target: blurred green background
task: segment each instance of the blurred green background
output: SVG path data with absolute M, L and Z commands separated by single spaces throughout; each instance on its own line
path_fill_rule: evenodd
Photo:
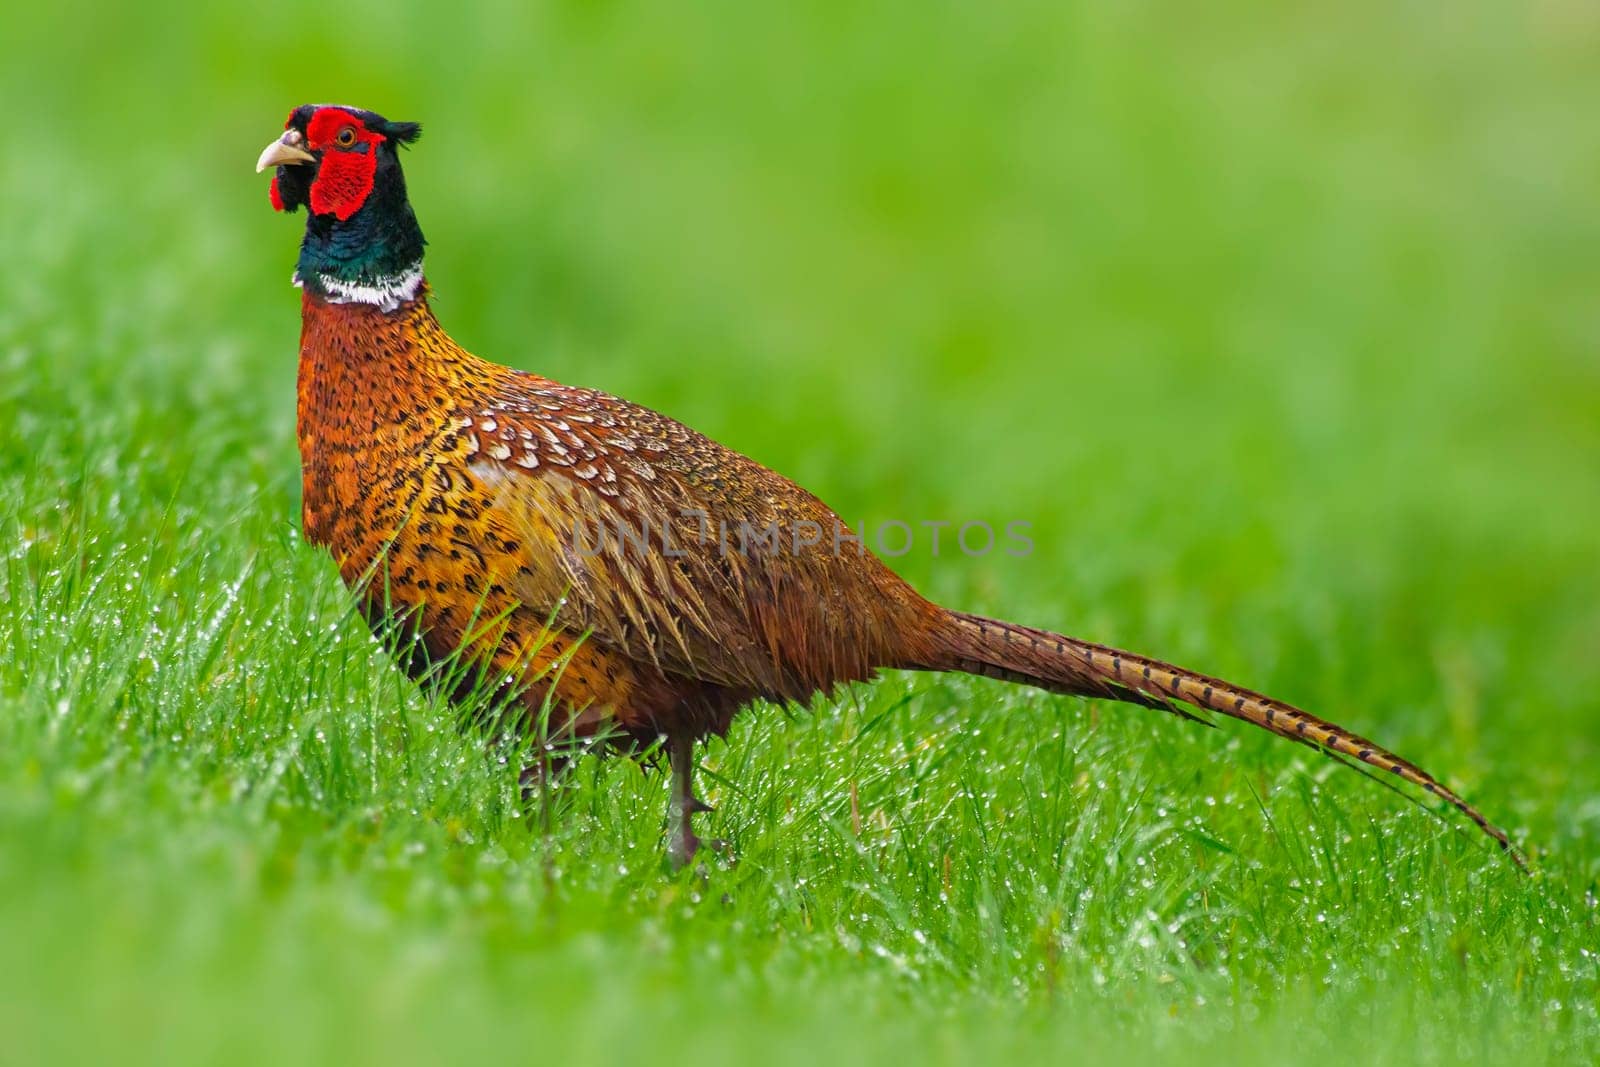
M 606 1060 L 1105 1054 L 1278 1062 L 1286 1052 L 1412 1063 L 1594 1058 L 1600 1039 L 1596 882 L 1600 875 L 1600 256 L 1600 7 L 1570 0 L 1526 3 L 1285 5 L 664 4 L 140 6 L 10 5 L 0 32 L 0 549 L 0 1058 L 350 1058 L 385 1063 L 450 1055 Z M 719 815 L 742 860 L 701 880 L 659 871 L 661 781 L 622 761 L 584 765 L 547 839 L 524 828 L 508 775 L 389 670 L 348 617 L 332 565 L 299 543 L 293 420 L 298 294 L 288 287 L 301 221 L 273 215 L 251 163 L 294 104 L 351 102 L 426 127 L 405 163 L 443 323 L 476 353 L 654 406 L 792 476 L 852 519 L 1030 521 L 1031 557 L 908 554 L 894 566 L 941 601 L 1147 651 L 1278 694 L 1386 742 L 1458 786 L 1537 852 L 1542 874 L 1523 880 L 1469 834 L 1289 745 L 981 683 L 899 676 L 791 718 L 763 708 L 705 756 Z

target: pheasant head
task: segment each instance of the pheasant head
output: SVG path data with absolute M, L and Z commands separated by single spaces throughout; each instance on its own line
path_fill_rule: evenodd
M 294 282 L 329 302 L 374 304 L 387 311 L 415 297 L 421 286 L 424 239 L 408 200 L 398 150 L 421 136 L 418 123 L 390 121 L 371 111 L 336 105 L 303 105 L 290 112 L 283 134 L 266 147 L 257 161 L 257 172 L 275 168 L 269 197 L 275 209 L 288 212 L 307 207 L 308 216 Z

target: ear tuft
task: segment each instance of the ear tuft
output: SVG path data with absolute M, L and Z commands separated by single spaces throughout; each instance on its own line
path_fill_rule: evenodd
M 399 144 L 410 145 L 420 138 L 422 130 L 421 124 L 416 122 L 406 122 L 388 121 L 382 131 L 387 137 Z

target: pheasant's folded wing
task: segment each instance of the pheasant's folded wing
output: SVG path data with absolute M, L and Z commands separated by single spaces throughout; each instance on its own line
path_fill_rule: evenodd
M 664 416 L 600 393 L 522 375 L 510 380 L 492 405 L 460 415 L 462 426 L 470 417 L 469 468 L 523 539 L 513 592 L 523 603 L 552 617 L 562 628 L 580 632 L 668 673 L 780 697 L 802 697 L 837 680 L 864 677 L 883 662 L 905 612 L 925 603 L 861 545 L 855 534 L 815 497 L 757 464 Z

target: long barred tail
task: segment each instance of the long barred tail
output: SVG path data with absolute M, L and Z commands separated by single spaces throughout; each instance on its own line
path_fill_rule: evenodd
M 1115 699 L 1169 711 L 1186 718 L 1197 718 L 1178 706 L 1178 701 L 1246 721 L 1285 738 L 1337 752 L 1394 775 L 1442 799 L 1467 816 L 1525 871 L 1526 864 L 1503 830 L 1491 823 L 1481 812 L 1421 768 L 1353 732 L 1290 705 L 1237 685 L 1143 656 L 1033 628 L 958 612 L 945 612 L 947 625 L 941 635 L 942 653 L 934 662 L 914 664 L 922 668 L 951 670 L 1027 684 L 1058 693 Z

